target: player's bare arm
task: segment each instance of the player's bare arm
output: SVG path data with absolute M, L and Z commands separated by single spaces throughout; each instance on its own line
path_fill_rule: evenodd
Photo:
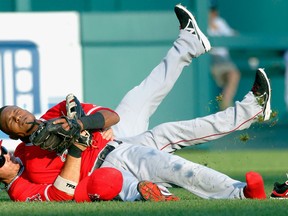
M 73 198 L 75 190 L 80 178 L 81 161 L 81 157 L 82 151 L 83 151 L 87 148 L 85 146 L 75 143 L 68 149 L 68 153 L 64 167 L 63 167 L 61 172 L 55 181 L 53 185 L 59 190 L 71 196 L 71 200 Z
M 120 118 L 118 114 L 109 110 L 102 110 L 98 112 L 101 113 L 103 115 L 104 119 L 104 124 L 103 129 L 107 129 L 116 124 L 120 121 Z
M 82 123 L 83 127 L 83 130 L 100 130 L 109 128 L 114 125 L 118 123 L 120 120 L 120 118 L 117 113 L 114 112 L 109 110 L 101 110 L 97 112 L 90 115 L 84 116 L 79 117 L 79 119 Z
M 93 130 L 102 129 L 107 129 L 107 130 L 112 126 L 118 123 L 120 119 L 118 115 L 114 112 L 112 112 L 108 110 L 102 110 L 87 116 L 82 117 L 79 119 L 77 119 L 78 124 L 81 126 L 81 130 L 90 129 L 95 129 Z M 64 118 L 58 118 L 52 123 L 57 124 L 62 124 L 62 128 L 68 131 L 70 128 L 68 123 L 66 119 Z M 82 121 L 84 121 L 84 125 L 83 123 Z

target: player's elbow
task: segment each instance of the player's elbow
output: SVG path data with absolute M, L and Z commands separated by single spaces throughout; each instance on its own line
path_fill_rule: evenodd
M 110 111 L 102 113 L 104 117 L 105 121 L 104 128 L 108 128 L 116 124 L 120 121 L 120 117 L 119 116 L 116 112 L 111 112 Z

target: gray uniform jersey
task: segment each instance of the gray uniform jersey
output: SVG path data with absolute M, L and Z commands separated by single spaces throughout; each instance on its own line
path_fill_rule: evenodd
M 234 131 L 247 128 L 255 121 L 257 116 L 262 113 L 262 107 L 259 106 L 252 92 L 248 93 L 241 102 L 236 102 L 235 107 L 231 107 L 225 110 L 209 116 L 183 121 L 164 123 L 148 131 L 150 116 L 154 113 L 158 106 L 171 89 L 180 75 L 184 67 L 189 65 L 193 58 L 197 57 L 205 52 L 202 45 L 199 41 L 196 36 L 184 30 L 180 30 L 179 36 L 165 57 L 160 63 L 141 84 L 127 93 L 115 111 L 120 115 L 121 121 L 113 127 L 116 139 L 123 141 L 123 143 L 108 155 L 103 163 L 102 167 L 113 167 L 118 169 L 122 172 L 124 180 L 123 186 L 120 196 L 124 201 L 133 201 L 141 198 L 137 189 L 138 181 L 147 180 L 163 185 L 170 184 L 174 184 L 186 189 L 192 193 L 203 198 L 227 199 L 232 198 L 245 198 L 243 194 L 243 189 L 246 183 L 235 180 L 222 173 L 172 154 L 175 150 L 194 145 L 217 139 Z

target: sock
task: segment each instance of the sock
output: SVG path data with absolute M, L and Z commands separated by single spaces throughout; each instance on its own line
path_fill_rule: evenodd
M 251 171 L 246 173 L 246 181 L 247 185 L 244 189 L 244 194 L 246 198 L 255 199 L 266 199 L 266 195 L 264 187 L 264 183 L 261 175 L 258 173 Z

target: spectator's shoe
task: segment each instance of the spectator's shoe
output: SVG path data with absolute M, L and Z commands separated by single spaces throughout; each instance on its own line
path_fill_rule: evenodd
M 251 90 L 256 98 L 257 98 L 258 103 L 263 107 L 263 120 L 265 121 L 270 119 L 271 111 L 271 106 L 270 102 L 271 98 L 271 89 L 269 80 L 264 70 L 265 69 L 259 68 L 258 69 L 256 73 L 255 80 L 253 86 Z
M 270 198 L 277 199 L 288 199 L 288 179 L 287 181 L 282 184 L 281 184 L 277 182 L 274 183 L 274 187 L 272 192 L 270 196 Z
M 258 173 L 251 171 L 247 173 L 246 174 L 246 182 L 247 184 L 245 188 L 244 189 L 244 194 L 246 198 L 255 199 L 266 199 L 266 195 L 264 187 L 264 183 L 261 175 Z
M 169 191 L 165 190 L 161 190 L 161 189 L 157 184 L 147 181 L 143 181 L 139 182 L 137 187 L 138 191 L 142 197 L 145 201 L 159 202 L 170 201 L 176 201 L 180 200 L 178 197 L 170 193 Z
M 209 41 L 199 28 L 195 19 L 191 12 L 188 11 L 185 7 L 180 4 L 177 4 L 174 8 L 175 13 L 179 21 L 180 25 L 180 29 L 183 29 L 191 33 L 192 34 L 196 35 L 199 40 L 202 44 L 206 52 L 208 52 L 211 48 L 210 42 Z

